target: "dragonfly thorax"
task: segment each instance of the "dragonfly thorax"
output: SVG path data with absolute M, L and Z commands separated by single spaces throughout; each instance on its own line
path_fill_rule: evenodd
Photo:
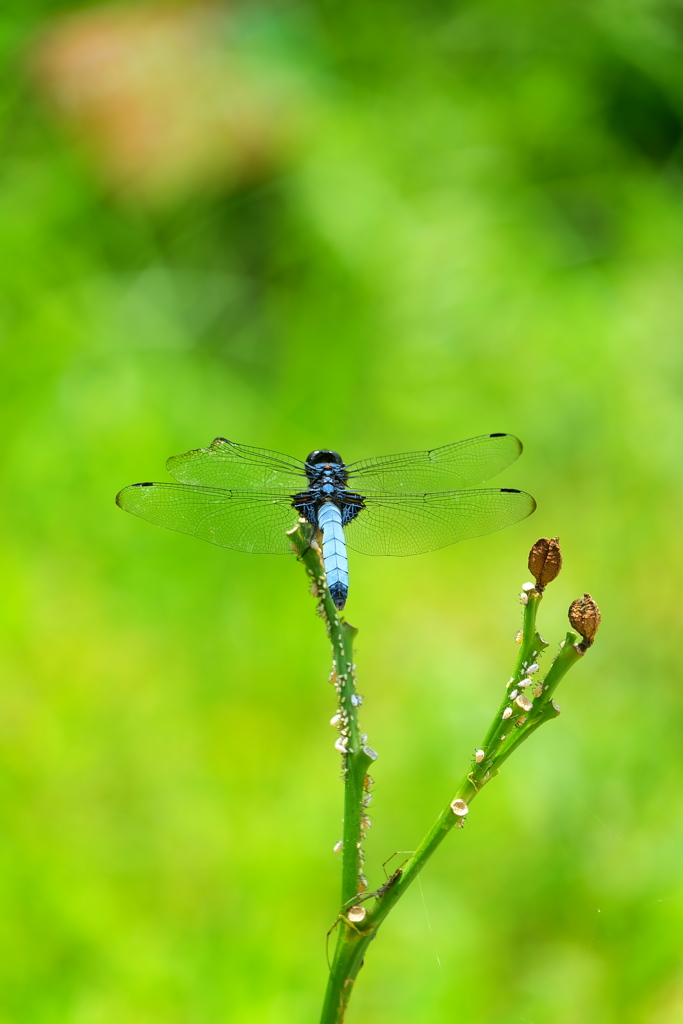
M 357 516 L 363 505 L 361 495 L 347 491 L 347 471 L 340 454 L 327 450 L 316 450 L 309 455 L 305 464 L 305 470 L 310 488 L 293 496 L 292 503 L 302 516 L 315 527 L 319 527 L 319 513 L 323 505 L 334 504 L 340 510 L 342 525 L 346 525 Z
M 329 500 L 339 497 L 346 487 L 347 475 L 346 469 L 339 453 L 325 450 L 311 452 L 306 461 L 305 468 L 310 487 L 316 491 L 320 497 Z

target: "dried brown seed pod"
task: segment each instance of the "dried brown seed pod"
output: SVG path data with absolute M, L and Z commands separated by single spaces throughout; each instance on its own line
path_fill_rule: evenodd
M 554 538 L 540 538 L 532 547 L 529 554 L 528 566 L 536 582 L 537 590 L 542 591 L 548 583 L 552 582 L 558 575 L 562 566 L 562 559 L 558 536 Z
M 601 615 L 597 604 L 590 594 L 584 594 L 582 598 L 576 599 L 570 606 L 568 614 L 571 626 L 584 638 L 578 646 L 580 650 L 585 651 L 593 642 L 601 620 Z

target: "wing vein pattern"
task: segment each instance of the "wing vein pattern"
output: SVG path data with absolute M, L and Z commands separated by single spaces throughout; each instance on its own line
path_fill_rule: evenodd
M 210 446 L 171 457 L 167 462 L 167 468 L 172 477 L 180 483 L 212 487 L 276 491 L 289 494 L 295 493 L 308 485 L 304 463 L 284 454 L 235 443 L 222 438 L 216 438 Z
M 482 489 L 425 493 L 420 495 L 404 493 L 384 494 L 376 497 L 366 496 L 364 510 L 345 527 L 347 545 L 360 553 L 372 555 L 408 555 L 428 552 L 464 540 L 495 532 L 526 518 L 536 507 L 534 499 L 527 493 L 510 489 Z
M 285 532 L 298 522 L 298 512 L 292 507 L 290 498 L 278 492 L 253 492 L 242 490 L 230 490 L 175 483 L 152 483 L 141 485 L 132 485 L 123 489 L 116 499 L 120 507 L 159 526 L 188 534 L 223 547 L 255 553 L 285 554 L 292 549 Z
M 363 493 L 373 491 L 423 492 L 448 490 L 482 483 L 494 477 L 518 458 L 522 450 L 522 444 L 515 436 L 508 434 L 487 434 L 430 450 L 369 459 L 349 464 L 347 468 L 350 487 Z

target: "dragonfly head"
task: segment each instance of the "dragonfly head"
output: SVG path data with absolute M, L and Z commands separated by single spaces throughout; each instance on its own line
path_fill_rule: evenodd
M 343 461 L 340 455 L 335 452 L 327 450 L 317 450 L 310 453 L 306 461 L 306 465 L 335 464 L 333 465 L 343 466 Z

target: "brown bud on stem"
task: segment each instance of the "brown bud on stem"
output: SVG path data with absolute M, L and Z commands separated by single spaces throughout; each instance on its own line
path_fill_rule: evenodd
M 540 538 L 533 546 L 529 554 L 528 566 L 536 582 L 536 589 L 541 593 L 546 585 L 551 582 L 558 576 L 562 566 L 562 558 L 559 543 L 559 537 L 553 538 Z
M 584 594 L 583 597 L 572 602 L 568 613 L 570 624 L 584 639 L 577 645 L 580 652 L 585 652 L 592 644 L 601 620 L 601 615 L 597 604 L 590 594 Z

